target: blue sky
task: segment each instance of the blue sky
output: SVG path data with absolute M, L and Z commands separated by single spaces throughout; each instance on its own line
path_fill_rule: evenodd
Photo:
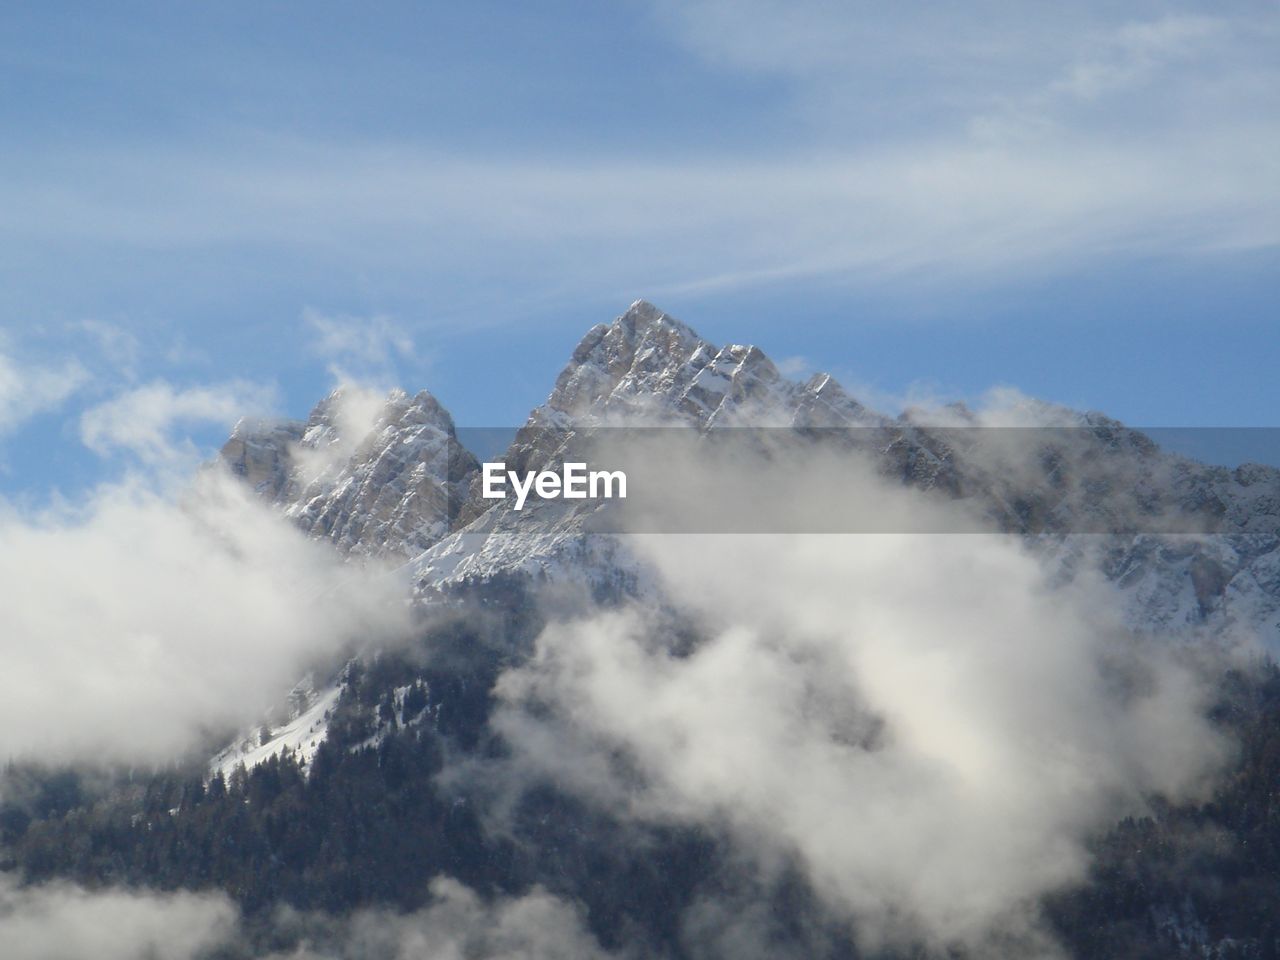
M 914 397 L 975 398 L 997 384 L 1149 426 L 1276 426 L 1280 274 L 1280 8 L 1274 3 L 996 3 L 896 5 L 789 0 L 435 4 L 431 3 L 5 4 L 0 26 L 0 489 L 19 499 L 76 490 L 148 456 L 158 438 L 213 444 L 242 408 L 301 415 L 343 374 L 434 391 L 464 425 L 516 424 L 542 399 L 580 334 L 642 296 L 716 341 L 754 341 L 792 370 L 828 369 L 874 405 L 891 408 Z

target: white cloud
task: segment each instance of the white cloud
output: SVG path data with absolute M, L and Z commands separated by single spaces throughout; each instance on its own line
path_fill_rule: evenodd
M 165 381 L 155 381 L 120 394 L 85 411 L 80 422 L 82 441 L 103 457 L 119 451 L 129 452 L 145 463 L 153 465 L 193 462 L 200 454 L 190 440 L 176 437 L 173 432 L 177 427 L 199 424 L 231 425 L 242 416 L 270 409 L 274 404 L 273 391 L 244 381 L 234 381 L 218 385 L 178 388 Z
M 1138 137 L 1099 137 L 1067 127 L 1028 139 L 1021 131 L 1029 125 L 1016 111 L 974 117 L 988 126 L 982 135 L 946 137 L 935 132 L 863 146 L 835 146 L 770 156 L 506 163 L 486 159 L 438 157 L 407 146 L 373 150 L 322 144 L 259 151 L 252 167 L 231 158 L 208 193 L 156 186 L 154 204 L 113 203 L 110 192 L 74 198 L 57 216 L 16 197 L 10 230 L 89 232 L 91 241 L 157 249 L 255 242 L 306 255 L 309 263 L 333 262 L 462 294 L 493 283 L 537 297 L 570 284 L 579 291 L 641 288 L 654 294 L 835 276 L 870 285 L 915 276 L 931 282 L 1012 276 L 1126 256 L 1196 256 L 1217 250 L 1274 246 L 1280 239 L 1280 133 L 1269 119 L 1208 111 L 1195 133 L 1175 126 Z M 384 346 L 394 354 L 405 342 L 374 325 L 362 335 L 339 329 L 325 339 L 376 355 Z M 98 160 L 107 183 L 141 177 L 156 162 L 144 152 Z M 205 180 L 204 157 L 166 157 L 166 171 L 185 170 L 184 183 Z M 317 234 L 343 236 L 341 249 L 314 246 Z M 296 185 L 302 168 L 310 172 L 304 186 Z
M 87 319 L 79 322 L 76 327 L 92 339 L 99 353 L 127 380 L 136 380 L 138 367 L 143 354 L 141 342 L 132 332 L 117 324 L 97 319 Z
M 90 379 L 87 372 L 78 361 L 70 360 L 56 367 L 29 364 L 0 351 L 0 435 L 10 432 L 34 416 L 58 407 Z
M 1001 0 L 979 0 L 962 8 L 936 3 L 908 6 L 802 0 L 692 0 L 676 3 L 658 0 L 652 6 L 677 40 L 709 63 L 725 69 L 788 78 L 793 95 L 810 109 L 804 116 L 828 132 L 876 120 L 871 129 L 904 130 L 887 122 L 884 108 L 949 126 L 1004 103 L 1052 91 L 1071 94 L 1106 109 L 1100 98 L 1164 77 L 1175 85 L 1157 92 L 1148 102 L 1186 95 L 1183 84 L 1212 77 L 1277 73 L 1268 47 L 1280 26 L 1274 7 L 1251 2 L 1169 5 L 1145 2 L 1123 6 L 1086 2 L 1068 6 L 1046 3 L 1007 4 Z M 1234 103 L 1234 111 L 1258 110 L 1257 100 Z M 1086 125 L 1090 118 L 1080 114 L 1075 121 Z
M 237 912 L 225 895 L 185 893 L 162 894 L 115 889 L 92 891 L 65 883 L 23 888 L 0 874 L 0 940 L 6 960 L 136 960 L 142 956 L 162 960 L 193 960 L 230 941 L 237 924 Z
M 464 957 L 479 960 L 604 960 L 615 955 L 606 952 L 584 928 L 582 911 L 573 904 L 537 888 L 520 897 L 499 897 L 487 903 L 470 889 L 452 878 L 440 877 L 431 883 L 432 905 L 407 915 L 380 910 L 359 911 L 340 931 L 331 944 L 285 955 L 294 960 L 363 960 L 374 957 L 389 960 L 459 960 Z M 308 918 L 305 914 L 298 919 L 305 930 Z
M 1083 879 L 1089 859 L 1085 840 L 1126 813 L 1143 810 L 1143 796 L 1199 797 L 1223 754 L 1204 716 L 1199 686 L 1168 649 L 1126 635 L 1110 587 L 1086 578 L 1061 586 L 1015 540 L 987 534 L 903 534 L 631 537 L 633 546 L 660 571 L 670 597 L 703 640 L 686 654 L 674 650 L 687 642 L 655 605 L 551 624 L 538 640 L 535 660 L 501 678 L 499 723 L 521 764 L 626 816 L 728 827 L 739 849 L 754 855 L 763 870 L 794 857 L 833 914 L 852 919 L 866 946 L 921 942 L 940 951 L 957 945 L 980 956 L 1053 956 L 1054 950 L 1037 920 L 1038 897 Z M 850 512 L 888 518 L 891 530 L 965 529 L 968 522 L 901 488 L 885 486 L 854 459 L 823 467 L 815 488 L 843 490 Z M 744 505 L 785 518 L 808 508 L 769 486 L 762 468 L 711 477 L 729 511 Z M 640 775 L 618 776 L 618 759 Z
M 408 629 L 399 582 L 344 565 L 327 545 L 312 542 L 222 471 L 207 470 L 171 499 L 135 483 L 97 490 L 87 503 L 31 517 L 0 509 L 0 582 L 5 583 L 4 627 L 0 637 L 0 756 L 69 760 L 163 761 L 204 745 L 213 733 L 242 728 L 275 704 L 306 670 L 358 642 L 395 641 Z
M 310 348 L 339 367 L 354 364 L 361 368 L 384 372 L 391 368 L 396 358 L 413 359 L 415 351 L 413 340 L 401 326 L 385 316 L 362 317 L 345 315 L 327 315 L 312 309 L 306 309 L 302 319 L 316 337 Z
M 23 888 L 0 875 L 0 939 L 6 960 L 196 960 L 212 953 L 275 960 L 515 960 L 604 960 L 615 955 L 605 952 L 584 927 L 582 912 L 576 905 L 536 888 L 523 895 L 485 900 L 468 887 L 446 876 L 431 882 L 431 904 L 408 914 L 367 908 L 345 919 L 281 910 L 270 927 L 276 938 L 297 939 L 298 947 L 286 953 L 258 954 L 245 939 L 238 910 L 222 892 L 157 892 L 113 888 L 90 890 L 64 882 Z
M 361 445 L 368 439 L 387 409 L 388 395 L 383 388 L 369 386 L 349 379 L 340 371 L 334 370 L 340 384 L 322 401 L 330 427 L 315 435 L 310 436 L 306 444 L 295 445 L 291 452 L 291 460 L 300 482 L 304 487 L 328 473 L 337 478 Z
M 1050 88 L 1086 100 L 1093 100 L 1152 79 L 1165 67 L 1210 51 L 1217 41 L 1227 39 L 1228 25 L 1226 21 L 1205 16 L 1169 16 L 1157 20 L 1123 25 L 1101 43 L 1097 55 L 1071 64 L 1062 79 L 1051 84 Z

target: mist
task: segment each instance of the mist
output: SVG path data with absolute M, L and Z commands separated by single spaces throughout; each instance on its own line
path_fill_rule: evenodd
M 806 464 L 814 489 L 837 489 L 850 516 L 829 518 L 834 529 L 859 529 L 859 513 L 875 518 L 877 534 L 638 534 L 623 538 L 639 561 L 657 570 L 663 589 L 631 605 L 553 622 L 541 633 L 533 659 L 500 678 L 498 727 L 513 747 L 519 777 L 543 778 L 638 821 L 688 823 L 726 831 L 763 877 L 796 864 L 834 917 L 852 921 L 863 947 L 965 948 L 984 956 L 1056 956 L 1057 950 L 1038 917 L 1041 897 L 1084 880 L 1089 862 L 1087 840 L 1156 795 L 1175 801 L 1203 796 L 1229 749 L 1204 718 L 1205 688 L 1171 643 L 1126 633 L 1112 586 L 1085 571 L 1066 583 L 1018 538 L 976 531 L 976 518 L 940 500 L 883 481 L 855 454 L 813 456 Z M 715 470 L 677 445 L 660 462 L 688 490 L 715 491 L 720 513 L 749 508 L 764 529 L 814 529 L 784 481 L 795 472 L 763 455 L 749 470 Z M 643 529 L 673 529 L 660 498 L 649 498 L 641 522 Z M 689 515 L 691 504 L 673 503 L 673 516 Z
M 55 505 L 34 516 L 7 509 L 0 516 L 0 578 L 4 628 L 0 635 L 0 757 L 62 761 L 165 761 L 209 744 L 209 737 L 256 721 L 266 709 L 278 703 L 306 669 L 360 643 L 395 640 L 409 627 L 402 585 L 370 566 L 344 565 L 329 545 L 310 541 L 221 468 L 210 467 L 173 491 L 138 477 L 96 489 L 84 503 Z
M 117 889 L 91 891 L 75 885 L 59 883 L 35 887 L 21 887 L 0 875 L 0 938 L 6 960 L 40 960 L 93 957 L 97 960 L 137 960 L 140 956 L 163 960 L 196 960 L 212 949 L 230 942 L 237 932 L 238 914 L 226 895 L 181 892 L 168 894 Z
M 115 888 L 92 890 L 65 882 L 23 888 L 0 876 L 0 938 L 6 960 L 94 957 L 98 960 L 198 960 L 212 956 L 252 960 L 350 960 L 376 956 L 385 960 L 454 960 L 464 957 L 480 960 L 607 960 L 611 957 L 585 929 L 580 906 L 536 888 L 519 897 L 484 898 L 457 880 L 442 875 L 430 884 L 430 904 L 414 912 L 366 909 L 344 918 L 281 909 L 256 925 L 263 939 L 292 945 L 280 952 L 257 945 L 246 921 L 225 893 L 165 893 Z

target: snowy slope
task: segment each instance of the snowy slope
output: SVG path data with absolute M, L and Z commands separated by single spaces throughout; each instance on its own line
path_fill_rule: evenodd
M 307 768 L 326 734 L 329 717 L 341 694 L 342 684 L 338 680 L 316 691 L 309 677 L 295 687 L 289 698 L 293 709 L 292 714 L 284 724 L 275 728 L 266 727 L 268 735 L 264 740 L 261 735 L 262 726 L 248 731 L 213 758 L 210 765 L 210 775 L 221 774 L 228 778 L 240 763 L 249 769 L 287 750 L 293 753 L 302 767 Z

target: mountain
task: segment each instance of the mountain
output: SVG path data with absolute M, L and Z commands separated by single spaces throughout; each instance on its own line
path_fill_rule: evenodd
M 222 461 L 310 536 L 330 542 L 352 562 L 390 561 L 411 574 L 425 634 L 412 650 L 367 651 L 328 677 L 303 677 L 279 712 L 220 751 L 193 781 L 150 783 L 144 812 L 127 805 L 94 836 L 131 838 L 127 857 L 104 840 L 98 872 L 150 883 L 164 864 L 166 882 L 186 882 L 193 871 L 261 910 L 284 904 L 329 910 L 392 902 L 415 909 L 413 887 L 442 872 L 485 890 L 522 891 L 538 884 L 584 904 L 594 935 L 611 950 L 643 943 L 657 955 L 692 956 L 678 918 L 701 893 L 744 897 L 767 914 L 781 954 L 855 957 L 847 929 L 831 927 L 815 894 L 783 867 L 775 886 L 744 892 L 732 851 L 717 832 L 633 825 L 556 780 L 519 796 L 504 793 L 495 770 L 510 758 L 492 693 L 504 671 L 530 658 L 550 601 L 665 608 L 663 586 L 613 518 L 617 503 L 531 499 L 524 507 L 481 496 L 480 464 L 460 443 L 451 417 L 428 392 L 373 398 L 349 388 L 325 397 L 305 422 L 241 422 L 221 452 Z M 714 344 L 642 300 L 586 334 L 502 458 L 520 471 L 554 465 L 610 431 L 677 430 L 696 446 L 741 442 L 740 451 L 801 469 L 820 453 L 859 456 L 885 481 L 963 511 L 991 531 L 1017 537 L 1060 581 L 1097 571 L 1113 586 L 1132 630 L 1213 666 L 1204 679 L 1213 719 L 1240 747 L 1226 776 L 1205 803 L 1149 799 L 1149 816 L 1120 823 L 1098 840 L 1087 882 L 1044 901 L 1046 920 L 1075 957 L 1274 957 L 1280 929 L 1269 917 L 1280 891 L 1280 803 L 1274 789 L 1280 746 L 1280 673 L 1268 665 L 1249 673 L 1219 650 L 1280 651 L 1280 470 L 1254 464 L 1231 469 L 1205 465 L 1162 449 L 1151 436 L 1106 417 L 1014 396 L 980 413 L 958 406 L 886 416 L 863 406 L 826 373 L 792 381 L 756 346 Z M 26 863 L 59 863 L 57 851 L 83 843 L 84 822 L 71 818 L 30 834 Z M 671 657 L 679 658 L 693 628 L 673 620 Z M 212 868 L 191 852 L 219 838 Z M 856 493 L 837 487 L 832 504 Z
M 1271 649 L 1280 649 L 1280 470 L 1251 463 L 1234 469 L 1204 465 L 1161 450 L 1149 437 L 1101 414 L 1076 412 L 1022 398 L 1000 417 L 978 417 L 961 407 L 884 416 L 855 401 L 828 373 L 793 382 L 755 345 L 716 346 L 648 302 L 638 300 L 622 315 L 587 332 L 559 374 L 546 401 L 532 411 L 502 459 L 511 469 L 530 470 L 556 463 L 587 433 L 614 428 L 682 428 L 701 433 L 763 427 L 799 462 L 814 443 L 861 451 L 887 479 L 975 506 L 994 529 L 1051 539 L 1043 546 L 1068 567 L 1096 564 L 1124 591 L 1131 624 L 1140 629 L 1222 635 L 1241 628 L 1257 631 Z M 500 577 L 538 577 L 634 590 L 649 580 L 620 537 L 591 532 L 600 504 L 531 500 L 524 510 L 481 497 L 478 462 L 458 441 L 452 417 L 426 390 L 412 397 L 399 390 L 376 402 L 340 389 L 319 403 L 306 422 L 241 422 L 221 452 L 222 460 L 305 530 L 353 556 L 387 556 L 411 563 L 419 598 L 427 599 Z
M 1280 650 L 1280 471 L 1265 466 L 1211 467 L 1162 451 L 1149 437 L 1101 414 L 1076 412 L 1022 398 L 998 416 L 985 419 L 960 406 L 888 417 L 859 404 L 828 373 L 791 381 L 756 346 L 716 346 L 646 301 L 637 301 L 622 315 L 587 332 L 560 373 L 547 400 L 532 411 L 502 459 L 513 470 L 539 469 L 561 462 L 593 431 L 678 428 L 702 437 L 760 428 L 769 436 L 770 455 L 802 463 L 815 447 L 859 452 L 888 480 L 976 508 L 992 529 L 1021 535 L 1066 577 L 1097 568 L 1117 587 L 1130 628 L 1141 633 L 1219 644 L 1256 636 L 1265 649 Z M 612 504 L 533 499 L 519 512 L 509 500 L 483 500 L 477 460 L 460 445 L 451 415 L 427 392 L 371 398 L 347 388 L 322 399 L 305 422 L 241 422 L 221 452 L 222 460 L 310 535 L 328 540 L 347 555 L 407 562 L 419 602 L 460 602 L 491 583 L 506 591 L 559 583 L 585 587 L 596 599 L 661 595 L 653 573 L 601 518 Z M 265 740 L 255 727 L 215 761 L 218 769 L 259 762 L 292 748 L 305 766 L 327 731 L 325 712 L 340 693 L 341 680 L 305 680 L 291 695 L 284 719 Z
M 802 384 L 785 379 L 759 347 L 734 344 L 718 348 L 697 335 L 691 328 L 644 301 L 638 301 L 610 324 L 595 325 L 584 337 L 559 375 L 547 401 L 531 413 L 527 427 L 575 427 L 610 422 L 665 424 L 676 422 L 705 429 L 717 426 L 822 424 L 827 426 L 876 425 L 884 421 L 853 400 L 827 374 L 819 374 Z
M 829 375 L 819 374 L 800 384 L 784 377 L 759 347 L 733 344 L 719 348 L 646 301 L 638 301 L 610 324 L 599 324 L 588 331 L 557 378 L 548 400 L 533 410 L 503 459 L 512 469 L 537 469 L 559 461 L 578 433 L 611 428 L 684 428 L 700 431 L 756 426 L 781 427 L 876 428 L 889 423 L 854 400 Z M 463 582 L 516 572 L 599 583 L 623 577 L 639 582 L 645 580 L 623 544 L 615 539 L 585 535 L 594 504 L 541 503 L 518 514 L 503 502 L 495 506 L 478 498 L 478 485 L 473 481 L 471 498 L 461 517 L 469 523 L 415 559 L 419 593 L 425 596 Z
M 470 482 L 479 468 L 475 458 L 458 443 L 454 423 L 448 412 L 426 390 L 412 396 L 398 389 L 374 404 L 351 389 L 339 389 L 318 403 L 305 422 L 240 421 L 221 451 L 221 460 L 298 525 L 313 536 L 329 540 L 347 555 L 410 557 L 435 543 L 447 532 L 465 503 Z

